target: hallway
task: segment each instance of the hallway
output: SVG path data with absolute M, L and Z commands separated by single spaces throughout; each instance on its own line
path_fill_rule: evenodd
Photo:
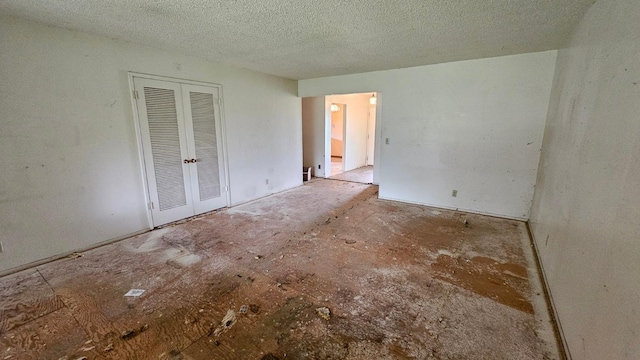
M 334 176 L 332 170 L 332 175 L 329 179 L 345 181 L 361 183 L 366 184 L 371 184 L 373 180 L 373 166 L 366 166 L 349 171 L 339 173 Z

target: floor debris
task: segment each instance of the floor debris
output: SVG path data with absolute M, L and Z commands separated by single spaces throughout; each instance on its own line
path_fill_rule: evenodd
M 525 223 L 444 210 L 435 216 L 428 207 L 378 200 L 375 188 L 319 179 L 307 185 L 252 203 L 238 206 L 250 212 L 230 214 L 225 210 L 161 230 L 165 233 L 148 242 L 149 235 L 124 240 L 117 244 L 86 251 L 81 259 L 62 259 L 0 279 L 0 343 L 0 360 L 29 359 L 75 360 L 83 355 L 90 360 L 99 359 L 280 359 L 428 359 L 559 360 L 552 352 L 548 357 L 544 334 L 550 334 L 542 290 L 536 281 L 535 263 L 527 260 L 531 249 Z M 200 256 L 204 260 L 187 267 L 175 268 L 165 263 L 176 255 L 176 247 Z M 140 297 L 122 297 L 130 289 L 147 289 Z M 238 322 L 225 316 L 230 308 Z M 541 310 L 532 306 L 541 298 Z M 79 349 L 95 346 L 93 350 L 85 352 Z M 142 324 L 150 325 L 140 334 Z M 330 216 L 330 224 L 322 224 Z
M 126 340 L 130 339 L 136 336 L 145 331 L 149 328 L 148 324 L 145 324 L 136 329 L 126 331 L 121 334 L 121 339 Z
M 211 331 L 208 333 L 212 334 L 217 337 L 229 330 L 236 322 L 237 321 L 235 313 L 233 310 L 228 310 L 225 316 L 222 320 L 219 326 L 212 332 Z
M 324 320 L 330 320 L 331 314 L 331 312 L 329 308 L 325 307 L 319 307 L 321 308 L 316 308 L 316 311 L 320 317 L 321 316 Z
M 242 314 L 246 314 L 248 310 L 248 306 L 246 305 L 242 305 L 239 310 L 239 313 Z
M 128 297 L 138 297 L 142 295 L 146 290 L 142 289 L 131 289 L 123 296 Z

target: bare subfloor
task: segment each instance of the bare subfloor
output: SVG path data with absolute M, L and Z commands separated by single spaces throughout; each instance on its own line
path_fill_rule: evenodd
M 525 223 L 380 200 L 375 186 L 328 180 L 313 180 L 300 188 L 135 237 L 0 279 L 0 359 L 265 359 L 557 359 L 552 333 L 531 256 Z M 146 290 L 138 299 L 123 296 L 131 288 Z

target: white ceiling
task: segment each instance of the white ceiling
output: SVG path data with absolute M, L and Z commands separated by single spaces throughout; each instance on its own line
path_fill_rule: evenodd
M 595 0 L 290 0 L 0 0 L 0 12 L 66 28 L 130 41 L 210 59 L 214 61 L 293 79 L 303 79 L 423 65 L 453 61 L 555 49 L 565 44 L 573 27 Z

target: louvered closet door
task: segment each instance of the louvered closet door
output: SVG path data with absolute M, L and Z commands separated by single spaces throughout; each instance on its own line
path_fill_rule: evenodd
M 221 123 L 219 107 L 219 88 L 182 84 L 183 96 L 189 152 L 196 161 L 190 164 L 190 168 L 193 196 L 194 212 L 198 214 L 227 206 L 227 199 L 223 156 Z
M 138 110 L 149 196 L 151 201 L 153 225 L 157 226 L 188 217 L 194 214 L 190 163 L 184 163 L 191 158 L 189 153 L 183 105 L 182 86 L 177 83 L 138 78 L 134 78 L 134 87 L 138 94 L 137 105 Z

